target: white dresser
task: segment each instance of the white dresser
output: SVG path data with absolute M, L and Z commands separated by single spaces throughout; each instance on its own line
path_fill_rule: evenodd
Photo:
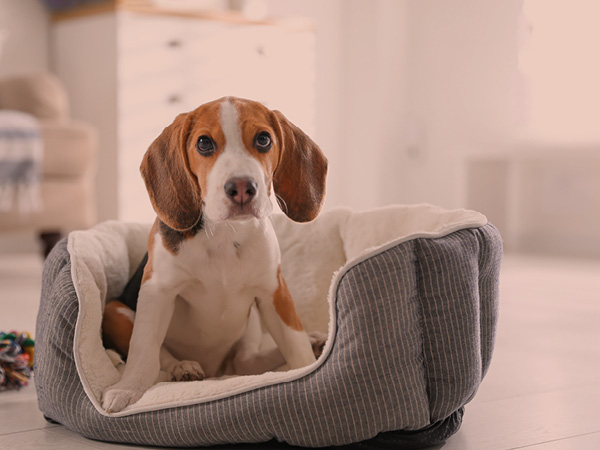
M 281 110 L 291 121 L 310 134 L 314 132 L 315 110 L 315 54 L 314 31 L 311 23 L 303 20 L 251 22 L 236 15 L 196 13 L 192 15 L 153 9 L 116 7 L 111 11 L 56 21 L 52 28 L 52 59 L 56 73 L 66 84 L 73 102 L 73 114 L 90 121 L 99 128 L 101 153 L 97 186 L 101 219 L 116 218 L 123 221 L 150 222 L 155 217 L 139 172 L 139 165 L 148 146 L 179 113 L 191 110 L 203 103 L 228 95 L 238 96 L 260 101 L 270 108 Z

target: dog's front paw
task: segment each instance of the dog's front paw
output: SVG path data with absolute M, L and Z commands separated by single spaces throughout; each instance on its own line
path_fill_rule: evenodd
M 144 391 L 117 388 L 116 385 L 104 390 L 102 401 L 102 406 L 107 413 L 113 413 L 120 412 L 129 405 L 134 403 L 142 397 Z
M 322 355 L 327 339 L 328 335 L 318 331 L 312 331 L 308 333 L 309 338 L 314 354 L 317 359 Z
M 191 381 L 204 380 L 205 374 L 201 366 L 198 362 L 194 361 L 188 361 L 184 360 L 178 362 L 172 366 L 169 371 L 171 377 L 171 381 Z

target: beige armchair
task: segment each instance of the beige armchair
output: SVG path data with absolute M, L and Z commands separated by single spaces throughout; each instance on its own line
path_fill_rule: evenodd
M 29 213 L 21 213 L 17 208 L 13 211 L 0 213 L 0 232 L 20 230 L 33 230 L 39 233 L 44 245 L 44 250 L 46 254 L 63 234 L 71 230 L 86 228 L 94 224 L 96 217 L 96 209 L 94 187 L 94 174 L 97 145 L 96 132 L 90 125 L 70 118 L 68 101 L 65 89 L 57 78 L 47 73 L 43 73 L 0 80 L 0 109 L 17 110 L 31 114 L 39 119 L 44 146 L 41 185 L 42 210 Z

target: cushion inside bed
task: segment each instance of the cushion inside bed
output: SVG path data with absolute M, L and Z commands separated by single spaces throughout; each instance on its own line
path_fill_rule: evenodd
M 476 212 L 464 210 L 449 211 L 429 205 L 412 205 L 387 207 L 364 212 L 355 212 L 348 209 L 337 209 L 322 214 L 313 222 L 306 224 L 294 223 L 283 215 L 274 215 L 272 219 L 280 244 L 282 255 L 282 271 L 296 303 L 298 312 L 307 331 L 316 330 L 327 332 L 329 337 L 323 357 L 310 366 L 286 372 L 271 372 L 256 376 L 233 377 L 185 383 L 159 383 L 150 388 L 137 403 L 114 415 L 127 415 L 139 412 L 200 403 L 233 395 L 263 386 L 297 379 L 315 370 L 323 363 L 335 340 L 336 327 L 334 302 L 337 286 L 343 274 L 360 262 L 406 240 L 425 237 L 441 237 L 462 229 L 480 227 L 487 223 L 485 216 Z M 90 230 L 71 233 L 68 244 L 72 267 L 72 276 L 79 303 L 79 310 L 74 341 L 74 354 L 78 372 L 86 393 L 97 410 L 104 414 L 100 404 L 101 395 L 104 389 L 118 380 L 120 376 L 109 359 L 99 337 L 103 309 L 106 301 L 119 295 L 146 251 L 146 240 L 151 225 L 127 224 L 112 221 L 103 223 Z

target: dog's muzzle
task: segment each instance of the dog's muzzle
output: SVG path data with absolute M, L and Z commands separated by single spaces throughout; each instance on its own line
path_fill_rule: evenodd
M 231 207 L 232 216 L 245 215 L 250 214 L 255 215 L 253 202 L 256 197 L 258 190 L 258 184 L 253 178 L 247 177 L 235 177 L 237 178 L 232 178 L 225 183 L 224 188 L 226 196 L 231 202 Z

